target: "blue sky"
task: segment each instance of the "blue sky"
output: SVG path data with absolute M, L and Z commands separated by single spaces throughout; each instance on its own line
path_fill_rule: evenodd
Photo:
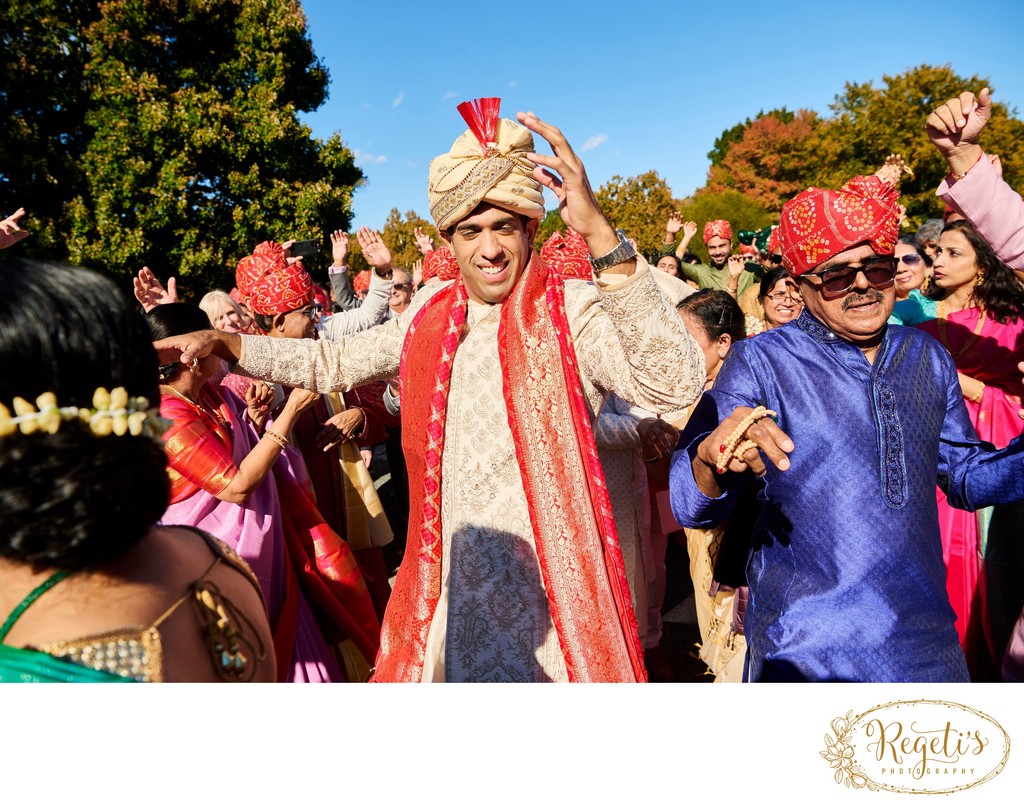
M 1024 1 L 978 0 L 959 12 L 948 3 L 865 0 L 861 2 L 664 2 L 616 3 L 601 0 L 510 4 L 394 2 L 386 3 L 303 0 L 314 48 L 331 72 L 330 98 L 318 111 L 304 117 L 319 138 L 337 131 L 355 152 L 369 182 L 354 196 L 354 226 L 381 227 L 391 207 L 427 216 L 426 179 L 430 158 L 446 149 L 466 127 L 455 109 L 458 102 L 480 96 L 500 95 L 505 118 L 525 109 L 560 127 L 583 158 L 595 189 L 613 175 L 632 176 L 654 168 L 665 178 L 678 198 L 703 185 L 713 142 L 725 129 L 765 108 L 809 108 L 823 114 L 847 81 L 881 83 L 881 77 L 923 64 L 950 64 L 959 75 L 990 76 L 998 99 L 1024 111 Z

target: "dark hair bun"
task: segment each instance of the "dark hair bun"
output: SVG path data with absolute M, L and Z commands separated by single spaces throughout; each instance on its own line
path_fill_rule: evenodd
M 164 512 L 170 497 L 163 449 L 147 437 L 94 435 L 83 422 L 63 421 L 57 433 L 13 434 L 0 439 L 0 556 L 18 561 L 75 570 L 112 559 L 143 537 Z M 9 410 L 16 395 L 31 402 L 44 392 L 54 393 L 60 406 L 90 407 L 95 389 L 124 387 L 130 396 L 145 396 L 155 408 L 159 403 L 156 356 L 145 320 L 111 281 L 91 271 L 49 263 L 14 259 L 0 265 L 0 398 Z

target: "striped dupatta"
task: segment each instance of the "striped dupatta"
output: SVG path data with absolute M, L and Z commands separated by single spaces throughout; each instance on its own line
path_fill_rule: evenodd
M 503 390 L 549 606 L 571 682 L 633 682 L 646 680 L 641 647 L 611 508 L 594 441 L 566 315 L 563 282 L 536 253 L 502 309 L 498 337 Z M 384 620 L 375 676 L 376 681 L 417 682 L 422 678 L 427 637 L 441 591 L 442 528 L 441 523 L 441 474 L 448 399 L 453 363 L 466 320 L 467 294 L 460 278 L 432 298 L 417 314 L 406 337 L 401 366 L 403 439 L 410 481 L 410 513 L 406 562 L 399 571 Z

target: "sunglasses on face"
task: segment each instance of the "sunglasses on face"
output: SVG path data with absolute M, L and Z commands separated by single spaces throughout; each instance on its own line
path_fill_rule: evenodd
M 915 266 L 921 263 L 923 259 L 918 253 L 910 253 L 899 258 L 898 261 L 903 263 L 911 267 Z
M 411 289 L 411 284 L 407 283 L 395 283 L 392 287 L 393 290 L 403 291 L 407 291 Z
M 315 304 L 308 308 L 304 307 L 291 311 L 287 314 L 297 313 L 309 318 L 310 321 L 315 322 L 322 314 L 324 310 L 322 306 L 318 304 Z
M 804 273 L 801 278 L 815 277 L 821 281 L 819 288 L 823 294 L 830 296 L 839 296 L 851 290 L 855 285 L 858 274 L 862 273 L 871 287 L 879 290 L 893 287 L 897 264 L 895 257 L 887 256 L 877 256 L 866 260 L 862 265 L 840 265 L 815 273 Z

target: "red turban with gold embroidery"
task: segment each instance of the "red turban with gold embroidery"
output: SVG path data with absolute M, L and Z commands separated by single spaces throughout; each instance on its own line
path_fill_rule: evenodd
M 898 205 L 899 192 L 893 184 L 874 175 L 856 177 L 844 184 L 839 191 L 810 188 L 795 197 L 783 206 L 778 230 L 783 264 L 792 275 L 797 276 L 818 266 L 830 258 L 858 244 L 867 243 L 879 255 L 892 255 L 898 235 L 899 210 Z
M 236 284 L 241 295 L 247 299 L 253 311 L 258 314 L 270 315 L 288 312 L 302 307 L 313 299 L 313 282 L 300 261 L 289 264 L 285 258 L 283 248 L 275 242 L 264 242 L 257 246 L 252 255 L 241 260 L 236 269 Z
M 236 270 L 236 285 L 243 300 L 250 297 L 252 288 L 267 273 L 286 264 L 283 248 L 275 242 L 267 241 L 258 245 L 250 256 L 243 258 L 238 264 Z
M 712 239 L 717 237 L 732 241 L 732 231 L 731 224 L 725 220 L 713 220 L 705 224 L 703 232 L 703 240 L 705 244 Z
M 578 279 L 588 281 L 592 280 L 592 269 L 589 261 L 590 253 L 583 238 L 576 232 L 570 228 L 566 232 L 565 238 L 556 230 L 540 249 L 540 254 L 547 264 L 564 278 Z
M 455 256 L 452 250 L 446 246 L 427 252 L 423 260 L 423 282 L 437 276 L 440 281 L 454 280 L 459 274 L 460 270 Z

